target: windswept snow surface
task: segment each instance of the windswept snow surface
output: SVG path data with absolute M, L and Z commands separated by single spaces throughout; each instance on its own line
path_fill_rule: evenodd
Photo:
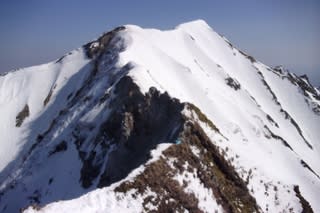
M 270 68 L 232 46 L 226 39 L 215 32 L 203 20 L 199 20 L 180 25 L 173 30 L 163 31 L 152 29 L 145 29 L 132 25 L 125 26 L 125 30 L 118 32 L 117 37 L 121 38 L 125 45 L 125 50 L 120 53 L 116 64 L 117 68 L 132 65 L 128 73 L 143 92 L 147 93 L 150 87 L 155 87 L 162 92 L 168 92 L 170 96 L 178 99 L 182 102 L 190 102 L 197 106 L 216 126 L 224 137 L 218 145 L 224 149 L 228 148 L 228 156 L 237 159 L 233 163 L 239 173 L 244 170 L 243 179 L 251 171 L 248 185 L 262 211 L 282 211 L 291 206 L 298 211 L 302 209 L 293 191 L 294 185 L 298 185 L 303 196 L 311 205 L 315 212 L 320 212 L 320 204 L 318 200 L 320 193 L 320 150 L 319 137 L 320 116 L 311 109 L 299 87 Z M 84 56 L 84 50 L 80 49 L 70 53 L 60 62 L 23 69 L 0 77 L 0 111 L 1 115 L 0 138 L 0 170 L 4 168 L 17 157 L 16 155 L 29 140 L 34 140 L 37 136 L 30 133 L 45 131 L 49 125 L 46 121 L 51 120 L 63 106 L 68 95 L 82 85 L 92 66 L 89 59 Z M 40 211 L 47 212 L 97 212 L 110 209 L 116 210 L 130 208 L 130 212 L 140 211 L 139 199 L 115 202 L 116 196 L 112 190 L 114 186 L 94 191 L 77 199 L 64 202 L 55 202 Z M 31 112 L 20 128 L 15 127 L 16 117 L 27 103 Z M 262 182 L 282 188 L 275 192 L 276 202 L 265 194 Z M 102 108 L 96 108 L 82 117 L 83 121 L 91 122 Z M 207 195 L 212 194 L 195 181 L 190 190 L 199 190 Z M 46 107 L 43 103 L 51 89 L 53 93 Z M 63 93 L 57 102 L 55 94 L 63 88 Z M 206 132 L 213 141 L 216 137 L 206 128 Z M 204 211 L 208 203 L 201 201 Z M 45 117 L 41 116 L 46 111 Z
M 129 73 L 134 79 L 145 93 L 151 85 L 162 91 L 167 91 L 170 96 L 178 98 L 182 101 L 191 102 L 200 108 L 230 141 L 230 145 L 247 160 L 251 167 L 260 168 L 266 176 L 290 184 L 296 184 L 301 186 L 301 192 L 316 210 L 320 210 L 320 206 L 317 200 L 320 190 L 319 178 L 308 170 L 301 167 L 300 159 L 304 161 L 313 169 L 316 174 L 320 174 L 320 160 L 319 143 L 320 133 L 318 129 L 320 125 L 320 117 L 313 112 L 304 100 L 304 96 L 300 93 L 298 88 L 287 79 L 283 79 L 270 70 L 270 68 L 256 61 L 251 60 L 238 50 L 227 43 L 225 39 L 211 29 L 205 22 L 200 20 L 180 25 L 176 29 L 168 31 L 161 31 L 153 29 L 145 29 L 135 26 L 127 26 L 127 30 L 123 33 L 128 43 L 127 50 L 121 54 L 121 63 L 125 64 L 130 61 L 134 61 L 137 66 Z M 309 148 L 297 129 L 284 114 L 281 109 L 285 110 L 294 120 L 299 127 L 304 138 L 312 145 L 313 149 Z M 269 140 L 270 134 L 266 128 L 282 138 L 292 147 L 293 151 L 281 144 L 280 140 L 275 139 Z M 234 90 L 227 85 L 225 80 L 230 77 L 234 79 L 242 86 L 239 90 Z M 269 115 L 275 123 L 267 119 Z M 277 101 L 272 97 L 274 92 Z M 275 127 L 276 122 L 279 127 Z
M 317 200 L 320 190 L 319 178 L 308 170 L 301 167 L 300 159 L 304 160 L 313 170 L 316 174 L 320 174 L 320 160 L 319 143 L 320 133 L 318 129 L 320 125 L 320 117 L 315 114 L 304 101 L 304 97 L 296 86 L 286 79 L 282 79 L 264 65 L 259 62 L 249 60 L 245 55 L 227 43 L 225 39 L 215 32 L 203 21 L 199 20 L 181 25 L 171 31 L 161 31 L 153 29 L 145 29 L 135 26 L 128 26 L 123 36 L 127 39 L 128 45 L 127 50 L 121 54 L 121 63 L 125 64 L 131 61 L 135 62 L 136 67 L 129 73 L 145 93 L 152 85 L 162 91 L 167 91 L 170 96 L 178 98 L 182 101 L 193 103 L 200 108 L 230 141 L 230 145 L 248 161 L 249 167 L 256 167 L 261 169 L 265 175 L 279 181 L 295 185 L 300 185 L 302 193 L 315 209 L 320 211 L 320 206 Z M 301 129 L 303 135 L 313 148 L 309 148 L 295 126 L 280 112 L 281 108 L 289 113 Z M 275 134 L 281 137 L 292 147 L 294 152 L 282 145 L 280 141 L 275 139 L 269 140 L 270 133 L 266 130 L 265 126 Z M 225 83 L 228 76 L 236 80 L 242 85 L 239 90 L 232 89 Z M 281 106 L 274 101 L 271 93 L 274 93 Z M 277 124 L 279 128 L 267 118 L 268 114 Z M 261 81 L 263 80 L 267 83 L 268 87 Z
M 0 111 L 1 115 L 0 134 L 0 171 L 17 157 L 17 153 L 22 149 L 28 136 L 34 137 L 29 133 L 34 129 L 40 130 L 49 125 L 46 122 L 52 119 L 63 104 L 69 92 L 73 91 L 83 83 L 86 72 L 90 70 L 89 60 L 86 57 L 83 49 L 78 49 L 69 53 L 63 60 L 37 66 L 31 67 L 8 73 L 4 76 L 0 76 Z M 23 122 L 22 128 L 16 128 L 16 117 L 26 104 L 29 106 L 30 114 Z M 43 113 L 48 109 L 44 107 L 44 101 L 52 89 L 52 94 L 48 103 L 48 108 L 54 101 L 50 114 L 45 118 L 40 118 Z M 64 87 L 65 91 L 59 101 L 54 102 L 56 92 L 60 90 Z M 73 85 L 69 81 L 74 81 Z

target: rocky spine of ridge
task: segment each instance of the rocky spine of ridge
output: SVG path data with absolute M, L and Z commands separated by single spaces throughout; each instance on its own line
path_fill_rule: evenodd
M 201 126 L 205 125 L 215 133 L 222 136 L 219 130 L 195 105 L 188 103 L 181 103 L 176 99 L 172 98 L 166 93 L 161 93 L 155 88 L 150 88 L 148 93 L 142 94 L 137 86 L 129 76 L 123 76 L 116 85 L 113 97 L 109 101 L 112 112 L 108 118 L 100 127 L 99 133 L 95 136 L 95 140 L 86 145 L 81 142 L 86 140 L 73 132 L 74 137 L 79 139 L 74 141 L 79 151 L 79 155 L 83 162 L 80 183 L 84 188 L 92 187 L 93 182 L 97 183 L 96 187 L 104 187 L 123 179 L 134 169 L 146 163 L 150 157 L 150 151 L 162 143 L 173 143 L 163 153 L 159 159 L 146 165 L 144 170 L 131 180 L 122 182 L 114 189 L 121 201 L 121 196 L 143 196 L 143 207 L 145 212 L 153 212 L 152 209 L 156 208 L 158 212 L 165 212 L 169 211 L 182 212 L 186 210 L 190 212 L 203 212 L 198 206 L 199 200 L 194 193 L 186 190 L 189 185 L 188 176 L 192 176 L 198 179 L 203 184 L 205 188 L 212 191 L 217 203 L 226 212 L 263 212 L 260 206 L 258 206 L 248 187 L 250 175 L 246 178 L 240 177 L 224 150 L 216 146 L 216 142 L 210 140 Z M 312 208 L 295 187 L 296 196 L 300 199 L 305 212 L 312 212 Z M 42 207 L 35 202 L 32 208 L 40 209 Z M 183 181 L 179 182 L 175 177 L 179 175 L 183 177 Z M 154 195 L 144 195 L 148 191 L 153 191 Z M 62 151 L 64 146 L 58 145 L 61 149 L 56 152 Z M 84 149 L 89 145 L 91 149 Z
M 146 166 L 145 170 L 132 181 L 125 181 L 115 189 L 116 192 L 125 193 L 132 189 L 138 194 L 143 194 L 148 188 L 156 193 L 155 197 L 146 197 L 143 204 L 146 212 L 150 211 L 148 205 L 156 206 L 161 213 L 171 210 L 179 212 L 186 209 L 191 212 L 202 212 L 198 206 L 199 199 L 193 194 L 185 191 L 189 183 L 185 180 L 182 185 L 172 177 L 178 174 L 189 173 L 198 177 L 207 189 L 211 189 L 218 203 L 225 211 L 238 212 L 259 212 L 259 207 L 247 188 L 245 181 L 241 179 L 229 161 L 225 158 L 224 154 L 208 137 L 197 121 L 205 124 L 218 134 L 220 134 L 218 129 L 214 125 L 195 105 L 187 103 L 181 103 L 176 99 L 172 98 L 166 93 L 162 94 L 154 88 L 150 88 L 148 94 L 142 94 L 130 77 L 125 76 L 115 85 L 114 97 L 110 101 L 112 112 L 106 121 L 100 126 L 100 130 L 93 141 L 89 144 L 91 148 L 84 151 L 85 144 L 81 143 L 86 139 L 73 132 L 80 157 L 83 162 L 80 182 L 83 188 L 91 187 L 94 181 L 98 180 L 97 188 L 107 186 L 126 177 L 130 171 L 147 162 L 151 150 L 161 143 L 173 143 L 164 153 L 164 157 Z M 51 155 L 67 149 L 66 142 L 58 144 L 55 150 L 49 153 Z M 169 157 L 176 159 L 171 167 L 168 162 Z M 35 200 L 34 208 L 39 208 L 37 202 L 43 198 L 39 197 Z M 186 116 L 183 110 L 191 111 L 192 117 Z M 106 160 L 104 157 L 112 149 Z M 193 152 L 195 148 L 199 153 Z

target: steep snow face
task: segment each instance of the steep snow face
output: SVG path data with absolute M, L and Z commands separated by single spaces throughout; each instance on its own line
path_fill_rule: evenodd
M 51 204 L 40 211 L 56 212 L 81 211 L 127 210 L 129 205 L 135 207 L 131 211 L 151 210 L 171 206 L 179 196 L 162 203 L 150 202 L 150 197 L 160 197 L 145 166 L 147 152 L 160 143 L 177 143 L 171 146 L 160 145 L 167 154 L 153 161 L 157 165 L 165 166 L 172 175 L 170 181 L 161 184 L 174 184 L 181 186 L 175 195 L 186 196 L 192 200 L 193 206 L 183 206 L 180 210 L 198 209 L 205 212 L 214 208 L 218 211 L 243 208 L 264 212 L 301 211 L 310 207 L 316 212 L 320 210 L 317 197 L 320 193 L 320 133 L 318 129 L 320 122 L 320 91 L 311 86 L 306 77 L 299 77 L 279 68 L 271 68 L 235 48 L 229 41 L 212 30 L 204 21 L 200 20 L 180 25 L 173 30 L 163 31 L 130 25 L 118 28 L 79 49 L 52 63 L 20 70 L 0 77 L 0 115 L 2 120 L 0 128 L 1 145 L 0 156 L 0 212 L 13 211 L 31 204 L 42 205 L 61 200 L 73 200 Z M 182 120 L 188 118 L 196 125 L 201 126 L 201 134 L 206 136 L 194 141 L 195 134 L 186 130 Z M 234 206 L 234 196 L 238 196 L 236 186 L 241 186 L 241 191 L 248 191 L 243 201 L 248 201 L 252 206 Z M 169 154 L 186 152 L 201 164 L 188 168 L 194 160 L 186 159 L 186 163 L 176 168 L 176 161 L 182 161 L 182 157 Z M 203 153 L 210 153 L 208 141 L 216 147 L 211 149 L 223 153 L 210 162 Z M 141 180 L 145 181 L 144 194 L 127 182 L 141 184 Z M 195 110 L 185 109 L 183 117 L 180 113 L 184 101 Z M 218 193 L 226 188 L 231 190 L 229 198 Z M 105 186 L 109 187 L 88 193 L 78 199 L 74 199 L 96 188 Z M 211 183 L 206 177 L 222 174 Z M 122 177 L 138 166 L 138 172 L 131 173 L 128 178 Z M 229 187 L 219 188 L 221 183 L 230 183 Z M 117 187 L 127 188 L 121 193 L 115 191 Z M 190 135 L 190 141 L 185 136 L 185 130 Z M 213 171 L 204 176 L 203 171 Z M 119 163 L 127 165 L 118 168 Z M 70 188 L 65 188 L 66 182 Z M 26 211 L 35 211 L 30 208 Z
M 134 62 L 138 65 L 130 73 L 145 92 L 151 86 L 155 86 L 163 91 L 168 91 L 172 97 L 177 97 L 181 100 L 193 102 L 203 110 L 219 126 L 226 126 L 230 122 L 243 125 L 244 120 L 252 125 L 256 122 L 253 117 L 253 113 L 245 113 L 254 107 L 258 116 L 262 113 L 268 114 L 277 121 L 288 123 L 278 110 L 283 109 L 300 125 L 301 133 L 291 124 L 282 126 L 280 135 L 286 139 L 303 140 L 296 142 L 301 146 L 301 154 L 317 154 L 307 147 L 319 146 L 317 140 L 320 134 L 316 129 L 319 122 L 319 116 L 315 116 L 309 106 L 304 102 L 305 96 L 298 92 L 300 88 L 293 84 L 287 79 L 283 79 L 269 68 L 249 58 L 234 48 L 202 21 L 197 21 L 179 26 L 173 31 L 146 30 L 135 26 L 128 26 L 128 30 L 124 32 L 130 44 L 127 50 L 121 54 L 121 63 L 126 64 L 129 60 Z M 234 80 L 241 86 L 239 91 L 230 90 L 225 82 L 229 79 Z M 234 117 L 230 115 L 230 111 L 236 110 Z M 249 137 L 251 133 L 243 133 Z M 236 122 L 237 118 L 241 122 Z M 314 161 L 314 166 L 318 165 Z M 295 94 L 290 96 L 287 94 Z
M 90 69 L 89 61 L 86 57 L 83 48 L 71 52 L 59 60 L 46 64 L 22 69 L 14 72 L 10 72 L 5 75 L 0 77 L 0 110 L 1 114 L 0 143 L 0 171 L 17 157 L 17 153 L 24 148 L 25 140 L 33 140 L 28 137 L 33 137 L 36 135 L 29 134 L 34 130 L 40 131 L 48 126 L 48 121 L 52 119 L 58 111 L 65 103 L 68 93 L 77 89 L 83 82 L 85 76 Z M 27 106 L 29 112 L 21 118 L 19 123 L 17 117 L 22 110 Z M 55 101 L 57 92 L 61 90 L 64 87 L 64 93 L 60 93 L 59 100 Z M 41 116 L 46 112 L 44 117 Z

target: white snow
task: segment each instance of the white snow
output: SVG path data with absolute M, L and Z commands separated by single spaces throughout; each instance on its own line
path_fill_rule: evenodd
M 253 191 L 258 204 L 265 210 L 266 205 L 272 211 L 288 210 L 291 206 L 297 211 L 302 209 L 293 191 L 293 185 L 299 185 L 301 193 L 311 205 L 315 212 L 320 212 L 318 197 L 320 193 L 320 178 L 301 165 L 301 160 L 307 163 L 316 174 L 320 175 L 320 130 L 320 117 L 313 112 L 296 85 L 276 74 L 260 62 L 252 62 L 238 50 L 228 44 L 226 39 L 215 32 L 202 20 L 181 24 L 173 30 L 163 31 L 152 29 L 145 29 L 132 25 L 127 25 L 125 30 L 118 33 L 125 43 L 126 49 L 120 53 L 116 66 L 122 67 L 129 63 L 134 67 L 128 73 L 145 94 L 152 86 L 163 92 L 168 92 L 171 97 L 179 98 L 181 102 L 190 102 L 197 106 L 216 126 L 223 136 L 217 134 L 203 123 L 203 127 L 210 138 L 222 149 L 228 148 L 227 156 L 234 159 L 233 163 L 245 179 L 248 175 L 248 171 L 253 171 L 249 186 Z M 37 137 L 31 133 L 45 131 L 58 111 L 65 108 L 64 101 L 71 91 L 76 91 L 83 83 L 91 67 L 90 60 L 85 58 L 83 50 L 79 49 L 66 56 L 61 63 L 52 63 L 24 69 L 0 77 L 0 111 L 1 115 L 0 134 L 0 171 L 17 158 L 17 154 L 31 146 L 30 142 Z M 126 210 L 132 212 L 141 211 L 140 198 L 132 199 L 128 196 L 117 202 L 117 195 L 112 191 L 112 187 L 96 190 L 77 199 L 50 204 L 40 211 L 61 212 L 75 211 L 80 212 L 97 212 L 110 209 L 117 211 Z M 84 123 L 99 122 L 104 105 L 97 105 L 87 112 L 85 104 L 75 108 L 57 131 L 55 137 L 64 137 L 60 135 L 77 118 Z M 210 191 L 204 188 L 197 179 L 190 179 L 190 189 L 199 193 L 201 208 L 206 211 L 210 208 L 218 208 Z M 101 90 L 108 79 L 109 66 L 105 66 L 105 75 L 96 83 L 96 87 L 90 91 L 90 95 L 97 97 L 102 96 Z M 15 127 L 15 118 L 27 103 L 30 109 L 30 114 L 19 128 Z M 273 199 L 267 197 L 261 181 L 270 183 L 270 186 L 285 187 L 276 191 L 280 204 L 275 203 L 275 192 L 272 192 Z M 302 137 L 296 127 L 279 111 L 282 109 L 289 113 L 301 129 Z M 227 78 L 232 78 L 241 85 L 240 89 L 236 90 L 225 83 Z M 46 107 L 42 103 L 52 89 L 52 96 Z M 286 147 L 280 139 L 272 138 L 272 134 L 281 137 L 293 150 Z M 161 151 L 156 151 L 153 155 L 155 160 L 161 156 Z M 143 167 L 130 174 L 128 178 L 133 178 Z M 158 150 L 166 149 L 169 145 L 162 144 Z M 313 149 L 308 147 L 303 137 L 312 145 Z M 63 91 L 62 97 L 57 97 L 58 91 Z M 194 154 L 199 155 L 198 150 L 193 149 Z M 273 98 L 272 92 L 276 96 L 278 103 Z M 93 42 L 93 46 L 100 45 Z
M 125 181 L 130 181 L 144 170 L 144 165 L 142 165 L 131 172 L 128 177 L 121 181 L 113 184 L 109 187 L 101 189 L 97 189 L 82 196 L 78 198 L 73 200 L 63 201 L 59 201 L 48 205 L 41 209 L 40 212 L 58 212 L 62 213 L 66 212 L 75 212 L 82 213 L 93 212 L 97 213 L 108 212 L 129 212 L 138 213 L 143 212 L 143 199 L 151 195 L 156 196 L 154 192 L 148 189 L 143 195 L 136 193 L 136 190 L 131 190 L 125 193 L 126 194 L 115 192 L 114 189 Z M 152 155 L 151 159 L 146 163 L 149 164 L 157 160 L 161 157 L 163 151 L 173 144 L 170 144 L 163 143 L 158 145 L 156 149 L 152 150 Z M 35 208 L 30 207 L 24 211 L 25 213 L 38 212 Z M 156 208 L 149 203 L 149 210 Z
M 86 70 L 90 70 L 89 60 L 86 59 L 82 49 L 77 50 L 73 51 L 59 63 L 52 62 L 47 64 L 27 68 L 14 72 L 10 72 L 6 75 L 0 77 L 0 110 L 1 114 L 0 135 L 1 140 L 0 141 L 0 171 L 8 165 L 12 160 L 16 158 L 18 153 L 23 148 L 29 133 L 34 128 L 41 128 L 44 124 L 37 123 L 37 127 L 30 125 L 32 121 L 36 121 L 55 99 L 55 94 L 66 85 L 71 86 L 70 82 L 71 78 L 76 78 L 77 84 L 71 85 L 74 87 L 80 86 Z M 25 119 L 21 127 L 17 128 L 15 125 L 16 117 L 26 104 L 29 106 L 30 116 Z M 53 93 L 49 102 L 45 108 L 43 103 L 51 89 Z M 56 104 L 55 108 L 58 109 L 65 103 L 61 102 L 61 103 Z M 74 88 L 70 88 L 69 91 Z
M 128 26 L 123 36 L 129 37 L 130 44 L 125 52 L 121 53 L 121 63 L 125 64 L 133 60 L 137 67 L 130 72 L 143 92 L 147 92 L 149 87 L 153 86 L 162 91 L 166 91 L 173 97 L 177 97 L 182 101 L 191 102 L 198 106 L 231 142 L 231 146 L 241 157 L 246 159 L 247 163 L 243 162 L 246 168 L 258 167 L 264 174 L 272 179 L 280 180 L 288 184 L 299 185 L 302 193 L 315 209 L 320 209 L 316 194 L 320 194 L 320 188 L 319 179 L 309 171 L 301 166 L 300 159 L 302 159 L 310 165 L 316 173 L 320 174 L 319 164 L 320 160 L 319 145 L 320 132 L 316 130 L 320 123 L 320 117 L 315 115 L 305 102 L 297 87 L 278 77 L 259 62 L 253 63 L 237 50 L 230 47 L 223 38 L 216 33 L 202 21 L 197 21 L 181 25 L 174 30 L 168 31 L 161 31 L 153 29 L 142 29 L 136 26 Z M 259 70 L 271 89 L 275 94 L 283 109 L 289 113 L 301 128 L 303 136 L 314 146 L 313 150 L 309 148 L 292 123 L 280 111 L 280 106 L 274 101 L 271 93 L 263 82 Z M 265 126 L 269 128 L 273 133 L 283 138 L 295 151 L 291 151 L 279 140 L 267 137 Z M 225 81 L 229 76 L 241 84 L 241 89 L 236 91 L 228 86 Z M 278 129 L 267 118 L 268 114 L 279 125 Z

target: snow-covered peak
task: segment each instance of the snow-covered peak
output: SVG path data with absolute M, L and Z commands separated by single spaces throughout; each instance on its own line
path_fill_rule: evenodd
M 201 28 L 208 28 L 212 29 L 211 28 L 207 23 L 206 21 L 202 19 L 197 19 L 199 20 L 195 20 L 181 24 L 176 27 L 176 29 L 184 29 Z
M 212 30 L 203 20 L 182 24 L 171 30 L 144 29 L 134 25 L 125 25 L 103 34 L 100 38 L 85 45 L 80 49 L 52 63 L 24 69 L 0 77 L 0 115 L 2 122 L 0 129 L 1 147 L 0 154 L 0 200 L 0 211 L 4 212 L 34 204 L 42 206 L 62 199 L 71 201 L 49 205 L 46 211 L 62 208 L 70 210 L 70 206 L 78 212 L 82 210 L 95 211 L 100 209 L 90 207 L 91 200 L 99 197 L 98 208 L 114 210 L 106 201 L 122 200 L 116 209 L 124 209 L 128 202 L 140 209 L 169 208 L 170 202 L 177 202 L 176 208 L 204 211 L 212 207 L 219 211 L 242 208 L 255 209 L 264 212 L 299 211 L 309 208 L 309 203 L 315 211 L 320 211 L 318 200 L 320 165 L 320 146 L 319 142 L 320 106 L 319 92 L 305 80 L 281 68 L 270 68 L 234 47 L 228 40 Z M 149 154 L 158 144 L 166 143 L 163 156 L 155 160 L 151 166 L 147 163 Z M 156 172 L 164 172 L 168 178 L 153 182 Z M 150 202 L 148 196 L 153 196 L 158 201 Z M 74 199 L 93 190 L 95 191 L 78 199 Z M 170 190 L 173 185 L 178 186 L 174 192 Z M 108 187 L 103 190 L 94 190 L 98 187 Z M 137 168 L 139 173 L 129 174 Z M 240 205 L 234 204 L 239 197 Z M 242 202 L 251 204 L 245 207 Z M 121 188 L 114 192 L 116 186 Z M 229 196 L 222 196 L 220 192 Z
M 195 20 L 181 24 L 177 25 L 174 29 L 163 30 L 166 31 L 183 30 L 197 29 L 201 28 L 206 29 L 212 29 L 206 22 L 205 20 L 199 19 L 197 20 Z M 129 25 L 124 25 L 127 29 L 132 30 L 139 30 L 137 31 L 144 30 L 153 30 L 160 31 L 162 30 L 154 29 L 146 29 L 139 26 L 138 25 L 128 24 Z

